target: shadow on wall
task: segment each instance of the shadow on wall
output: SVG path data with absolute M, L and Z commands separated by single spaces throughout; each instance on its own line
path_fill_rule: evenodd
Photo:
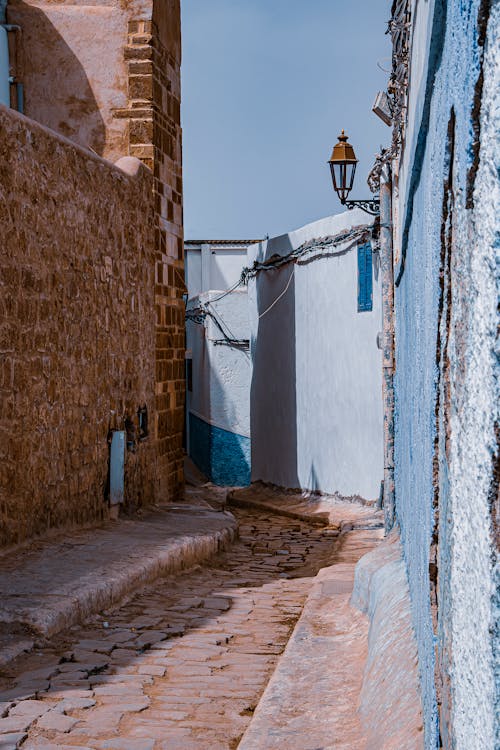
M 318 475 L 315 466 L 314 462 L 312 462 L 309 474 L 309 477 L 307 485 L 308 490 L 312 492 L 316 492 L 321 491 L 321 488 Z
M 253 332 L 251 341 L 253 366 L 250 401 L 251 436 L 271 435 L 273 439 L 252 441 L 252 466 L 262 467 L 258 476 L 252 471 L 252 481 L 262 480 L 293 488 L 299 488 L 297 444 L 296 357 L 295 293 L 295 264 L 290 264 L 284 271 L 272 270 L 260 273 L 258 282 L 254 282 L 258 320 Z M 293 249 L 290 237 L 281 237 L 280 254 L 285 255 Z M 274 326 L 279 318 L 279 327 Z M 287 291 L 283 294 L 285 287 L 289 284 Z M 259 408 L 251 408 L 257 403 Z
M 99 155 L 103 155 L 106 138 L 105 124 L 85 70 L 77 57 L 43 10 L 20 0 L 11 0 L 8 7 L 8 22 L 22 26 L 20 58 L 18 68 L 21 81 L 24 85 L 24 114 L 86 148 L 90 148 Z
M 153 5 L 153 21 L 158 29 L 161 42 L 175 59 L 180 61 L 181 57 L 181 40 L 180 25 L 181 19 L 180 4 L 180 0 L 154 0 Z

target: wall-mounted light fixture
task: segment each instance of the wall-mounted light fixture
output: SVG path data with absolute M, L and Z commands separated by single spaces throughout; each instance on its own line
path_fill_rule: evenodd
M 352 189 L 353 185 L 356 168 L 358 162 L 352 145 L 348 143 L 348 138 L 343 129 L 334 148 L 329 163 L 331 171 L 333 186 L 339 197 L 341 204 L 346 206 L 350 210 L 358 207 L 370 215 L 378 215 L 380 212 L 380 204 L 378 196 L 367 200 L 347 200 L 347 197 Z

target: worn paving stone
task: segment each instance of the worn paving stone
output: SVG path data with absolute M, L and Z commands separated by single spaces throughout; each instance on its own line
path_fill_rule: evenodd
M 165 674 L 166 668 L 160 665 L 156 664 L 146 664 L 138 667 L 138 674 L 150 675 L 151 676 L 163 677 Z
M 37 722 L 37 729 L 49 730 L 52 731 L 66 733 L 70 731 L 79 720 L 68 716 L 55 710 L 44 714 Z
M 146 630 L 136 639 L 136 643 L 139 648 L 143 648 L 145 646 L 150 646 L 154 644 L 162 641 L 167 638 L 167 633 L 164 631 L 150 630 Z
M 27 749 L 54 746 L 103 750 L 233 750 L 249 724 L 253 712 L 298 619 L 317 571 L 332 560 L 336 542 L 322 527 L 260 511 L 238 510 L 240 541 L 207 565 L 164 579 L 148 587 L 121 608 L 104 614 L 110 628 L 102 628 L 103 616 L 95 617 L 84 627 L 75 627 L 51 640 L 42 652 L 56 661 L 63 656 L 75 660 L 41 669 L 36 676 L 34 657 L 24 657 L 13 665 L 9 683 L 0 687 L 15 691 L 26 677 L 43 685 L 44 701 L 59 701 L 57 706 L 29 727 Z M 86 676 L 89 667 L 98 673 Z M 51 673 L 50 686 L 45 678 Z
M 78 697 L 74 697 L 70 698 L 64 698 L 57 706 L 57 710 L 66 713 L 90 708 L 96 705 L 96 700 L 88 698 Z
M 37 718 L 41 716 L 52 708 L 53 704 L 48 702 L 44 702 L 39 700 L 26 700 L 12 707 L 8 713 L 9 718 L 10 717 L 20 716 L 28 718 Z
M 71 701 L 74 699 L 91 699 L 94 694 L 92 690 L 81 690 L 77 689 L 59 690 L 55 689 L 50 691 L 50 696 L 52 700 L 59 701 L 68 700 L 66 701 Z
M 14 704 L 10 701 L 7 701 L 0 703 L 0 718 L 4 718 L 8 713 L 10 709 Z
M 22 733 L 28 729 L 34 720 L 33 717 L 27 716 L 9 716 L 0 720 L 0 734 Z
M 26 738 L 27 734 L 24 732 L 14 732 L 0 735 L 0 750 L 17 750 Z
M 4 703 L 7 702 L 15 702 L 23 700 L 36 699 L 38 690 L 45 690 L 49 685 L 48 681 L 46 682 L 41 682 L 31 689 L 27 689 L 24 685 L 17 684 L 15 688 L 4 690 L 0 692 L 0 702 Z
M 76 644 L 75 648 L 80 650 L 84 652 L 95 652 L 99 653 L 110 654 L 114 647 L 114 644 L 107 641 L 107 639 L 91 640 L 83 639 Z
M 154 750 L 155 743 L 155 739 L 147 738 L 142 738 L 138 740 L 132 739 L 116 738 L 118 739 L 112 739 L 99 742 L 96 746 L 97 750 Z

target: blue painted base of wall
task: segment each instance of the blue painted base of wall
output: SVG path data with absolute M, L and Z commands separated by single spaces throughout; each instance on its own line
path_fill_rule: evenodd
M 211 425 L 190 412 L 189 416 L 190 438 L 189 454 L 192 460 L 211 482 L 219 486 L 246 486 L 250 484 L 251 474 L 251 439 Z

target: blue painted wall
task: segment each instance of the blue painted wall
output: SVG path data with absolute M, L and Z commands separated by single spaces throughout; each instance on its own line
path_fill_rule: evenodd
M 250 438 L 233 433 L 209 424 L 191 413 L 189 417 L 190 425 L 190 456 L 201 471 L 215 484 L 221 486 L 247 486 L 250 482 L 250 463 L 251 445 Z
M 483 49 L 479 46 L 478 17 L 481 0 L 437 0 L 428 4 L 419 3 L 415 29 L 409 93 L 409 125 L 400 176 L 401 243 L 394 246 L 399 260 L 395 272 L 396 367 L 395 382 L 395 469 L 396 509 L 406 560 L 412 604 L 412 616 L 418 644 L 425 731 L 425 749 L 437 748 L 440 728 L 444 747 L 464 750 L 495 747 L 492 738 L 493 708 L 491 637 L 492 545 L 487 496 L 491 479 L 493 422 L 499 407 L 495 407 L 494 321 L 496 300 L 493 288 L 495 250 L 488 244 L 494 234 L 495 204 L 498 200 L 498 173 L 493 166 L 499 155 L 491 149 L 498 140 L 493 121 L 499 110 L 483 93 L 482 146 L 491 150 L 483 155 L 476 182 L 474 211 L 467 205 L 468 183 L 474 152 L 473 108 Z M 448 322 L 439 327 L 440 273 L 444 185 L 449 174 L 450 157 L 453 163 L 453 250 L 448 276 L 452 279 L 452 303 Z M 439 619 L 435 633 L 432 620 L 429 568 L 434 519 L 434 478 L 439 486 Z M 449 334 L 449 391 L 441 397 L 450 399 L 446 427 L 440 409 L 440 440 L 435 454 L 437 388 L 443 389 L 443 362 L 435 359 Z M 439 727 L 435 681 L 435 645 L 440 653 L 439 669 L 450 699 L 444 713 L 446 723 Z M 490 44 L 486 46 L 485 93 L 498 65 Z M 448 149 L 448 126 L 453 109 L 455 119 L 453 156 Z M 490 23 L 491 38 L 498 44 L 498 3 L 490 3 L 495 10 L 494 30 Z M 442 438 L 448 428 L 451 436 L 446 449 Z M 489 140 L 484 129 L 489 121 Z
M 211 312 L 203 321 L 195 322 L 189 319 L 186 326 L 187 336 L 187 348 L 191 350 L 192 362 L 191 390 L 187 391 L 188 454 L 211 481 L 219 485 L 243 486 L 250 483 L 250 382 L 252 369 L 249 351 L 244 342 L 249 340 L 248 296 L 245 288 L 235 290 L 229 294 L 223 294 L 219 291 L 209 291 L 188 301 L 188 309 L 199 309 L 200 305 Z M 222 339 L 222 330 L 230 332 L 232 338 L 239 340 L 241 345 L 234 345 Z

